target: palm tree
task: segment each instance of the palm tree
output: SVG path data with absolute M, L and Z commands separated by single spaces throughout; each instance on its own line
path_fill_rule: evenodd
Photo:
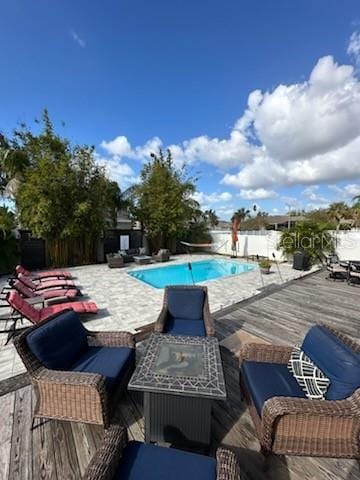
M 231 219 L 232 222 L 235 219 L 237 219 L 239 223 L 240 223 L 245 220 L 245 219 L 250 217 L 250 210 L 247 209 L 243 207 L 241 208 L 240 208 L 236 211 L 234 213 Z
M 214 227 L 218 225 L 219 221 L 219 219 L 215 211 L 211 209 L 204 211 L 204 217 L 206 222 L 212 227 Z
M 336 231 L 338 232 L 340 228 L 341 224 L 343 220 L 349 218 L 351 215 L 351 211 L 348 205 L 344 202 L 333 202 L 329 207 L 328 212 L 330 216 L 336 223 Z

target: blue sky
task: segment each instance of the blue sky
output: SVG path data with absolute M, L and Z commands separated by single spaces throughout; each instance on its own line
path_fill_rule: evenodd
M 136 181 L 143 161 L 157 148 L 170 146 L 178 163 L 186 161 L 193 172 L 199 175 L 197 198 L 205 208 L 214 208 L 221 218 L 228 218 L 234 209 L 255 204 L 272 213 L 284 212 L 290 207 L 309 209 L 323 207 L 333 200 L 349 200 L 360 191 L 360 5 L 358 0 L 271 0 L 196 0 L 128 0 L 88 1 L 3 0 L 0 39 L 2 50 L 0 85 L 0 130 L 8 134 L 20 122 L 31 124 L 44 107 L 48 108 L 59 131 L 77 143 L 95 144 L 100 162 L 106 165 L 110 174 L 125 188 Z

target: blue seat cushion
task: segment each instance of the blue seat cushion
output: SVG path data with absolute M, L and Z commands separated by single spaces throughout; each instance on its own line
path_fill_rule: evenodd
M 60 314 L 56 317 L 40 326 L 27 335 L 26 340 L 29 348 L 44 366 L 50 369 L 59 370 L 67 370 L 80 356 L 84 354 L 88 347 L 86 330 L 82 324 L 77 313 L 72 310 Z
M 205 326 L 203 321 L 195 320 L 191 320 L 180 318 L 168 318 L 165 327 L 165 333 L 168 333 L 174 335 L 202 336 L 206 336 Z
M 168 312 L 170 317 L 194 320 L 201 320 L 203 317 L 203 310 L 205 293 L 203 289 L 194 289 L 178 288 L 168 288 Z
M 216 480 L 216 460 L 213 458 L 169 448 L 161 447 L 132 441 L 128 443 L 124 451 L 118 468 L 113 479 L 116 480 Z
M 135 354 L 135 350 L 127 347 L 88 347 L 88 350 L 80 357 L 78 361 L 73 364 L 71 370 L 75 371 L 101 374 L 106 377 L 106 384 L 108 389 L 112 390 L 121 379 L 123 375 L 133 362 L 134 365 Z
M 310 329 L 305 338 L 302 345 L 302 349 L 330 380 L 330 385 L 325 396 L 326 400 L 339 400 L 344 399 L 352 395 L 356 389 L 360 388 L 360 353 L 355 352 L 327 329 L 321 326 L 315 326 Z
M 288 369 L 287 364 L 268 363 L 245 361 L 242 364 L 242 375 L 247 390 L 256 408 L 258 415 L 261 417 L 262 408 L 266 400 L 276 396 L 280 396 L 306 398 L 305 394 L 297 382 Z

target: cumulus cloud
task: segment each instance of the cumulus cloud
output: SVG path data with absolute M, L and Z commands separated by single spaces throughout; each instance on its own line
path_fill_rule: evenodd
M 273 186 L 310 185 L 327 182 L 334 183 L 341 180 L 349 180 L 360 176 L 360 81 L 352 65 L 339 65 L 330 55 L 319 59 L 305 81 L 288 85 L 281 84 L 269 91 L 254 90 L 248 97 L 247 107 L 226 138 L 213 138 L 203 135 L 169 146 L 176 162 L 185 162 L 189 164 L 204 162 L 215 166 L 223 172 L 222 184 L 236 188 L 243 192 L 244 198 L 268 198 L 268 192 L 273 192 Z M 101 145 L 109 154 L 117 156 L 120 160 L 126 158 L 141 160 L 147 159 L 151 153 L 164 146 L 160 138 L 154 137 L 143 145 L 132 146 L 126 137 L 121 136 L 109 141 L 103 141 Z M 360 55 L 360 34 L 355 32 L 351 37 L 347 52 L 356 62 Z
M 277 197 L 277 193 L 275 191 L 262 188 L 258 188 L 256 189 L 241 189 L 239 196 L 242 198 L 246 200 L 253 200 L 268 199 Z
M 122 190 L 124 190 L 130 186 L 140 181 L 139 177 L 135 173 L 132 167 L 128 163 L 120 161 L 117 157 L 102 157 L 96 154 L 96 159 L 97 163 L 105 168 L 107 173 L 111 179 L 117 182 Z
M 329 185 L 328 188 L 336 194 L 338 198 L 339 198 L 345 201 L 350 201 L 355 197 L 360 195 L 360 184 L 348 184 L 343 186 L 333 185 Z
M 229 202 L 232 198 L 233 197 L 231 193 L 224 191 L 226 192 L 215 192 L 210 194 L 206 194 L 203 192 L 198 191 L 193 194 L 192 198 L 198 202 L 202 207 L 219 203 L 220 202 Z

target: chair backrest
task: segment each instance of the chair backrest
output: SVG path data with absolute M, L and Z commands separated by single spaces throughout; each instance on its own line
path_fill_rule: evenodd
M 360 386 L 360 344 L 357 344 L 348 337 L 338 332 L 323 325 L 316 325 L 310 329 L 305 338 L 302 345 L 302 349 L 330 380 L 330 385 L 326 395 L 326 400 L 339 400 L 344 399 L 352 395 Z
M 24 275 L 29 276 L 31 275 L 31 272 L 30 272 L 20 265 L 17 265 L 15 269 L 16 273 L 19 274 L 20 274 L 20 273 Z
M 168 286 L 165 290 L 165 296 L 164 301 L 167 307 L 168 313 L 172 318 L 179 318 L 193 320 L 199 320 L 203 319 L 204 304 L 207 293 L 206 287 L 198 286 Z
M 40 311 L 33 306 L 28 303 L 25 299 L 21 297 L 19 293 L 15 291 L 10 291 L 7 295 L 6 299 L 11 307 L 18 312 L 24 317 L 36 325 L 40 320 Z
M 18 280 L 19 280 L 30 289 L 35 290 L 36 288 L 36 284 L 27 276 L 21 273 L 19 273 L 18 276 Z
M 87 332 L 80 320 L 78 314 L 72 310 L 67 310 L 36 327 L 27 335 L 26 340 L 28 346 L 32 353 L 39 361 L 43 365 L 47 368 L 57 370 L 68 370 L 88 348 L 87 339 Z
M 36 296 L 35 292 L 26 286 L 25 284 L 18 280 L 16 280 L 13 284 L 12 286 L 23 296 L 26 298 L 32 298 Z

